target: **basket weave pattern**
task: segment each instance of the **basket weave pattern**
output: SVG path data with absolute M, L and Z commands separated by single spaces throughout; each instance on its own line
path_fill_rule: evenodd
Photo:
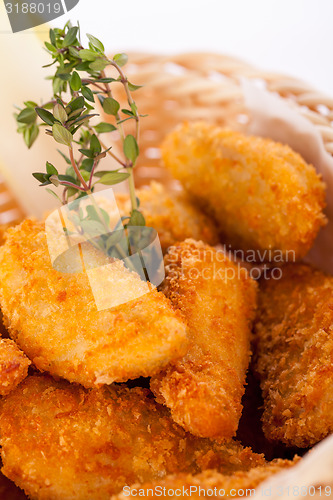
M 159 165 L 159 146 L 166 134 L 182 121 L 204 120 L 219 125 L 245 132 L 250 119 L 246 110 L 240 85 L 240 77 L 261 81 L 269 91 L 276 92 L 313 123 L 317 128 L 323 138 L 326 150 L 333 155 L 333 99 L 316 91 L 308 85 L 296 79 L 276 73 L 261 71 L 246 63 L 231 57 L 209 53 L 190 53 L 171 56 L 134 53 L 128 55 L 130 63 L 125 69 L 132 83 L 145 86 L 135 93 L 135 100 L 141 113 L 148 114 L 141 122 L 140 149 L 140 160 L 136 169 L 136 178 L 139 185 L 144 184 L 153 179 L 166 183 L 170 183 L 170 177 Z

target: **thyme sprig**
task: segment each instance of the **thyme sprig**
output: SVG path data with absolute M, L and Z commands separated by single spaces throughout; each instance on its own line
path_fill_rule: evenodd
M 49 40 L 45 42 L 45 48 L 53 60 L 46 67 L 55 66 L 54 74 L 47 78 L 52 81 L 53 95 L 49 101 L 39 106 L 33 101 L 26 101 L 23 108 L 15 115 L 18 127 L 18 132 L 23 134 L 24 140 L 29 149 L 34 144 L 42 127 L 46 127 L 46 134 L 50 135 L 58 143 L 68 147 L 68 154 L 59 151 L 66 165 L 65 173 L 60 173 L 54 165 L 46 161 L 46 172 L 36 172 L 32 175 L 39 181 L 41 186 L 61 186 L 63 191 L 60 197 L 52 189 L 46 188 L 63 204 L 93 193 L 97 184 L 112 185 L 128 180 L 131 204 L 131 210 L 124 226 L 145 226 L 145 220 L 139 209 L 139 202 L 135 193 L 133 170 L 139 155 L 139 147 L 140 115 L 132 95 L 140 87 L 130 82 L 122 69 L 127 62 L 127 54 L 117 54 L 111 59 L 106 55 L 103 43 L 88 33 L 89 45 L 87 49 L 82 46 L 79 26 L 72 26 L 69 21 L 63 28 L 50 29 Z M 112 151 L 112 147 L 100 139 L 101 134 L 111 134 L 118 130 L 122 143 L 122 157 Z M 113 95 L 113 85 L 120 84 L 124 87 L 128 107 L 123 108 Z M 98 101 L 105 113 L 113 117 L 113 124 L 101 121 L 92 125 L 89 120 L 100 115 L 96 112 Z M 100 161 L 109 154 L 120 166 L 114 170 L 100 170 Z M 133 134 L 126 132 L 124 123 L 130 120 L 135 121 L 135 130 Z M 117 79 L 108 77 L 104 70 L 109 66 L 113 67 L 118 75 Z M 97 222 L 100 218 L 98 211 L 91 210 L 88 218 L 93 216 Z

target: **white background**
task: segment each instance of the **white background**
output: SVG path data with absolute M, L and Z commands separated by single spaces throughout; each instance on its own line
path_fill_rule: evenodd
M 89 32 L 105 41 L 110 51 L 141 50 L 151 52 L 173 53 L 183 51 L 214 51 L 238 56 L 264 69 L 279 71 L 302 78 L 317 88 L 333 95 L 333 0 L 135 0 L 80 0 L 79 4 L 65 18 L 69 17 L 74 21 L 79 20 L 82 27 L 82 33 Z M 62 18 L 52 24 L 57 25 Z

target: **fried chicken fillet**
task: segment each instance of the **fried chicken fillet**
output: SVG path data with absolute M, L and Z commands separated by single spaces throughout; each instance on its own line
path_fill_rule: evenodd
M 260 376 L 264 400 L 263 429 L 266 437 L 273 441 L 281 441 L 287 445 L 304 448 L 315 444 L 333 431 L 333 278 L 307 265 L 297 264 L 284 267 L 282 279 L 262 280 L 259 298 L 258 316 L 255 329 L 256 351 L 256 369 Z
M 0 302 L 5 321 L 11 336 L 39 370 L 91 387 L 153 374 L 174 359 L 183 355 L 186 350 L 186 327 L 180 317 L 172 308 L 167 298 L 161 293 L 152 288 L 145 295 L 113 308 L 98 311 L 86 272 L 71 273 L 59 272 L 52 267 L 43 224 L 28 220 L 9 231 L 6 243 L 0 250 Z M 122 261 L 117 261 L 119 278 L 115 292 L 125 287 L 134 292 L 136 288 L 148 284 L 141 281 L 136 273 L 132 273 L 123 266 Z M 104 272 L 102 267 L 98 271 L 102 281 Z M 93 246 L 86 244 L 94 250 Z
M 161 479 L 164 475 L 182 472 L 196 474 L 208 468 L 216 469 L 227 475 L 237 470 L 246 470 L 265 463 L 263 456 L 254 454 L 249 448 L 245 449 L 236 442 L 220 445 L 209 440 L 197 438 L 187 433 L 170 418 L 168 410 L 155 402 L 149 390 L 116 385 L 90 390 L 63 380 L 57 382 L 47 375 L 31 376 L 0 402 L 0 427 L 3 467 L 2 472 L 26 492 L 30 498 L 40 500 L 109 500 L 110 495 L 119 493 L 124 485 Z
M 203 208 L 215 217 L 222 233 L 222 240 L 235 248 L 260 252 L 260 259 L 271 260 L 267 249 L 281 251 L 286 261 L 291 256 L 300 259 L 309 251 L 320 228 L 326 220 L 322 212 L 325 202 L 325 188 L 315 169 L 287 146 L 263 138 L 246 136 L 234 131 L 223 129 L 203 123 L 186 123 L 167 136 L 162 146 L 162 154 L 165 166 Z
M 28 368 L 31 363 L 30 361 L 11 339 L 4 339 L 0 338 L 0 395 L 2 396 L 6 395 L 18 385 L 28 374 Z
M 242 409 L 241 402 L 250 352 L 250 331 L 255 312 L 257 284 L 248 276 L 247 271 L 230 261 L 224 253 L 200 242 L 189 239 L 171 248 L 165 258 L 166 278 L 163 290 L 175 308 L 181 312 L 187 323 L 190 346 L 186 355 L 152 378 L 151 387 L 159 402 L 168 406 L 175 421 L 195 435 L 223 440 L 230 439 L 236 432 Z
M 162 492 L 159 496 L 166 498 L 180 498 L 189 496 L 193 499 L 199 499 L 203 497 L 218 498 L 248 496 L 254 496 L 256 487 L 271 476 L 286 468 L 292 467 L 297 461 L 297 459 L 292 461 L 278 459 L 261 466 L 255 467 L 247 471 L 238 471 L 230 475 L 222 474 L 214 470 L 207 470 L 196 475 L 186 474 L 177 474 L 168 476 L 161 480 L 143 484 L 138 483 L 134 485 L 124 487 L 124 492 L 113 496 L 111 500 L 124 500 L 127 498 L 136 498 L 139 492 L 140 496 L 151 498 L 158 495 L 155 493 Z
M 216 224 L 212 219 L 208 217 L 193 203 L 188 195 L 185 191 L 172 192 L 159 183 L 155 182 L 151 182 L 150 186 L 137 190 L 137 195 L 140 200 L 140 209 L 146 220 L 146 225 L 155 229 L 158 234 L 163 252 L 166 252 L 169 247 L 178 241 L 182 241 L 189 237 L 198 240 L 202 240 L 210 245 L 214 245 L 218 243 L 218 234 Z M 131 209 L 131 205 L 129 195 L 121 193 L 115 195 L 120 214 L 123 216 L 128 215 Z

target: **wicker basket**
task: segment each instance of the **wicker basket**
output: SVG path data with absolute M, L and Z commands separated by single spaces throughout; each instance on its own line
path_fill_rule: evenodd
M 140 160 L 136 171 L 137 185 L 146 184 L 151 178 L 165 183 L 171 180 L 160 164 L 159 145 L 165 136 L 181 121 L 204 120 L 241 131 L 246 132 L 250 119 L 246 110 L 240 85 L 240 78 L 245 77 L 249 79 L 260 80 L 267 90 L 277 93 L 288 101 L 317 127 L 323 139 L 327 151 L 333 155 L 333 99 L 318 92 L 306 84 L 294 78 L 274 73 L 261 71 L 246 63 L 231 57 L 208 53 L 190 53 L 172 56 L 164 56 L 133 53 L 129 55 L 130 64 L 125 69 L 132 82 L 145 86 L 136 92 L 135 97 L 140 112 L 149 115 L 141 120 L 140 151 Z

